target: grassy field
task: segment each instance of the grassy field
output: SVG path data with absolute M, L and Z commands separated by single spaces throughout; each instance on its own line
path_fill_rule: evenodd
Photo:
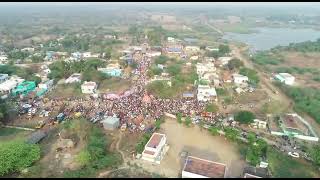
M 6 128 L 0 128 L 0 141 L 4 141 L 16 139 L 25 139 L 31 132 L 32 131 L 18 130 L 20 129 Z
M 271 171 L 272 175 L 272 177 L 281 178 L 304 178 L 319 177 L 319 172 L 313 167 L 309 164 L 293 159 L 285 154 L 282 153 L 273 149 L 269 149 L 267 153 L 268 163 L 269 161 L 269 167 Z
M 103 81 L 102 82 L 99 86 L 98 89 L 100 92 L 109 92 L 116 91 L 121 92 L 126 90 L 130 88 L 131 84 L 131 82 L 127 80 L 125 80 L 118 78 L 110 78 L 112 79 L 107 79 Z
M 62 85 L 57 85 L 56 89 L 55 89 L 48 94 L 48 96 L 52 98 L 56 97 L 69 98 L 67 97 L 81 96 L 83 95 L 81 91 L 81 85 L 79 84 L 60 84 Z

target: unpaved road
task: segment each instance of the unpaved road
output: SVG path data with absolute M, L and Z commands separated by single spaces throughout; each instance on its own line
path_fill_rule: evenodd
M 247 50 L 245 48 L 241 49 L 235 45 L 231 44 L 230 46 L 234 53 L 234 56 L 239 59 L 242 60 L 245 66 L 252 69 L 255 69 L 260 77 L 260 82 L 261 88 L 265 90 L 272 99 L 278 100 L 281 102 L 287 107 L 288 111 L 290 111 L 294 112 L 293 110 L 293 106 L 294 102 L 279 89 L 271 83 L 268 76 L 265 74 L 263 72 L 259 66 L 253 63 L 253 62 L 246 58 L 242 55 L 242 51 L 243 51 Z M 300 113 L 311 126 L 317 134 L 319 136 L 320 129 L 320 125 L 311 117 L 305 113 L 302 114 Z M 278 94 L 273 93 L 273 89 L 274 90 L 278 91 Z

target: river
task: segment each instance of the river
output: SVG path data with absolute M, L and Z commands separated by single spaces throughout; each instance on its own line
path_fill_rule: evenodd
M 240 42 L 247 44 L 252 52 L 262 50 L 268 50 L 279 45 L 284 46 L 288 45 L 291 43 L 295 43 L 307 41 L 311 40 L 312 41 L 317 40 L 320 36 L 320 31 L 318 31 L 311 29 L 302 29 L 280 28 L 267 28 L 263 27 L 265 28 L 254 28 L 254 30 L 257 30 L 257 33 L 244 34 L 227 32 L 224 36 L 223 39 L 235 41 Z

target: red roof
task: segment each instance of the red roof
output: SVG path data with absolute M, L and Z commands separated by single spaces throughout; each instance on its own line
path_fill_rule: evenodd
M 211 178 L 223 178 L 225 177 L 226 165 L 219 163 L 203 159 L 198 158 L 196 157 L 188 156 L 187 160 L 186 158 L 185 166 L 183 170 L 184 171 L 200 175 Z
M 154 148 L 156 148 L 159 144 L 164 136 L 163 134 L 155 133 L 154 133 L 150 139 L 147 145 L 147 147 Z

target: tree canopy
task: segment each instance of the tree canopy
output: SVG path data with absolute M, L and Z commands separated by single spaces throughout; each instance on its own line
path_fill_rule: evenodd
M 230 71 L 231 70 L 237 69 L 242 66 L 243 66 L 243 62 L 239 59 L 238 58 L 234 58 L 230 60 L 227 65 Z
M 26 142 L 19 141 L 13 140 L 15 141 L 2 142 L 0 145 L 0 176 L 6 175 L 6 174 L 14 172 L 18 172 L 28 167 L 34 162 L 40 159 L 40 148 L 38 145 L 30 144 L 24 143 Z
M 255 116 L 252 112 L 248 111 L 240 111 L 234 115 L 236 116 L 234 117 L 235 121 L 237 121 L 242 124 L 247 124 L 252 123 L 255 118 Z

